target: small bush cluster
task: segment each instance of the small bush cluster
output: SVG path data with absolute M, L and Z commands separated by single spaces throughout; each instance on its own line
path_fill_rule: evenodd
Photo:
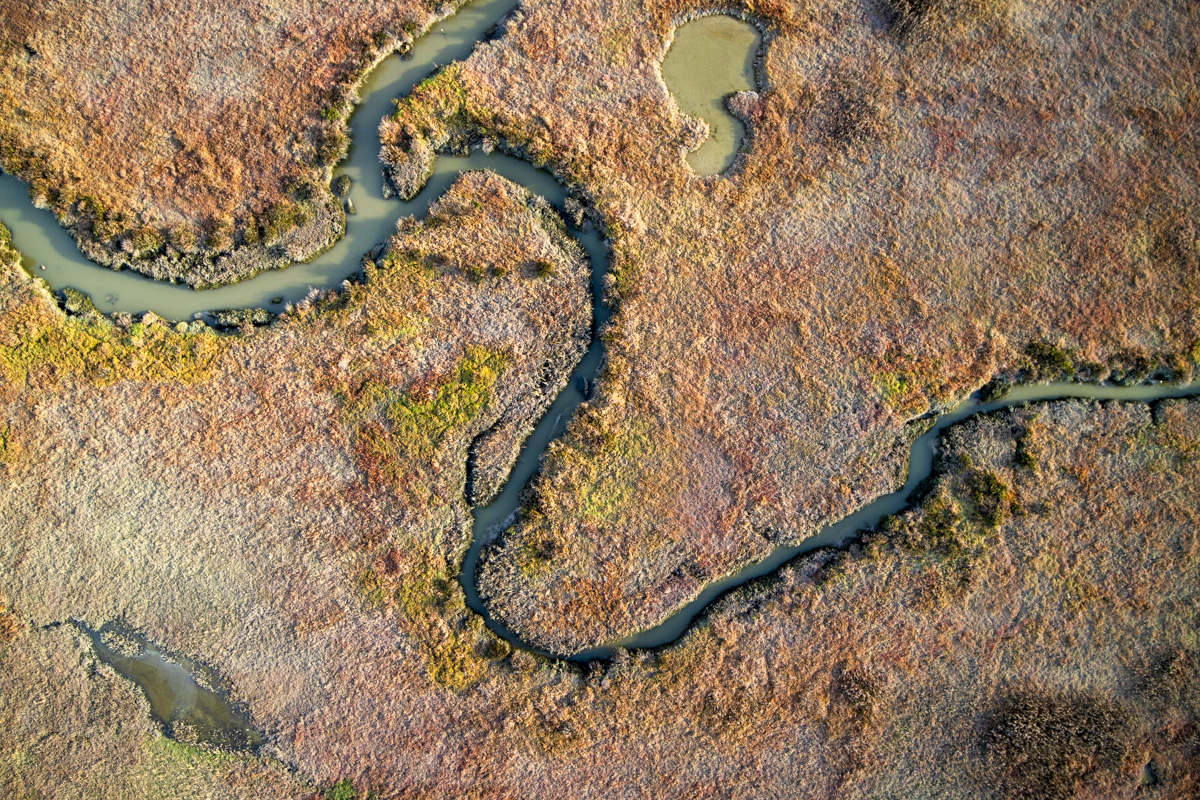
M 933 40 L 961 36 L 972 29 L 1001 20 L 1007 12 L 1007 0 L 884 0 L 885 14 L 892 29 L 902 38 L 910 40 Z
M 14 610 L 4 596 L 0 594 L 0 644 L 12 642 L 21 634 L 24 627 Z

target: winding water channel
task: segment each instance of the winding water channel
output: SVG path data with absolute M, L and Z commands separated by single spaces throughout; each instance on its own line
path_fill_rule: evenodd
M 23 184 L 8 176 L 0 176 L 0 219 L 12 229 L 14 244 L 26 254 L 26 267 L 56 288 L 71 286 L 88 293 L 102 312 L 151 310 L 167 319 L 188 319 L 199 312 L 219 308 L 271 307 L 273 297 L 285 303 L 301 300 L 312 287 L 332 287 L 359 271 L 359 258 L 392 233 L 396 219 L 409 213 L 420 217 L 464 169 L 492 169 L 561 206 L 567 193 L 550 175 L 516 159 L 497 154 L 439 158 L 434 176 L 414 202 L 384 199 L 377 135 L 378 121 L 391 111 L 392 103 L 439 64 L 466 57 L 483 34 L 515 6 L 514 0 L 478 0 L 416 42 L 410 62 L 389 56 L 371 74 L 360 91 L 364 99 L 350 121 L 355 147 L 338 172 L 354 179 L 351 197 L 359 213 L 349 218 L 347 236 L 313 262 L 262 275 L 232 286 L 200 292 L 100 267 L 83 259 L 73 241 L 49 212 L 32 208 Z M 930 422 L 931 428 L 912 444 L 905 485 L 795 545 L 776 548 L 769 557 L 707 586 L 696 598 L 659 625 L 623 639 L 569 656 L 579 662 L 610 657 L 617 648 L 655 648 L 675 642 L 717 598 L 737 587 L 773 572 L 789 561 L 820 548 L 841 546 L 856 534 L 907 508 L 917 487 L 930 476 L 939 435 L 947 427 L 968 417 L 1036 401 L 1069 398 L 1150 402 L 1158 399 L 1200 395 L 1200 384 L 1125 387 L 1060 383 L 1016 388 L 1001 400 L 987 403 L 974 399 Z M 519 513 L 519 495 L 537 472 L 548 443 L 564 429 L 594 385 L 604 356 L 598 332 L 611 315 L 601 300 L 607 247 L 595 229 L 576 232 L 591 260 L 595 325 L 588 351 L 526 442 L 502 492 L 487 507 L 474 507 L 473 541 L 459 573 L 469 607 L 484 617 L 491 629 L 517 647 L 553 657 L 528 645 L 490 615 L 477 590 L 475 576 L 481 549 Z M 129 653 L 109 646 L 104 636 L 108 627 L 97 631 L 79 625 L 92 642 L 98 658 L 141 687 L 157 720 L 169 731 L 185 724 L 200 740 L 240 749 L 257 747 L 257 736 L 196 663 L 176 658 L 141 640 Z M 715 32 L 716 47 L 727 47 L 731 36 L 747 49 L 708 60 L 741 71 L 728 90 L 693 80 L 711 113 L 724 92 L 744 88 L 760 39 L 733 31 L 725 19 L 704 24 Z M 702 170 L 733 159 L 742 133 L 722 135 L 723 147 L 704 154 Z M 676 58 L 663 74 L 687 77 L 689 60 Z M 689 34 L 676 40 L 694 49 L 696 39 Z M 691 104 L 680 102 L 685 112 L 700 113 Z
M 60 226 L 51 211 L 34 208 L 25 184 L 12 176 L 0 175 L 0 218 L 13 233 L 13 243 L 25 256 L 25 267 L 56 290 L 69 286 L 89 294 L 99 311 L 153 312 L 169 320 L 191 320 L 197 313 L 218 309 L 263 308 L 277 312 L 303 299 L 312 288 L 334 288 L 360 271 L 361 257 L 392 234 L 397 220 L 406 215 L 421 217 L 464 170 L 491 169 L 538 193 L 552 197 L 563 192 L 553 178 L 529 164 L 497 154 L 489 156 L 474 152 L 469 158 L 441 157 L 426 188 L 409 203 L 385 198 L 378 134 L 379 122 L 395 110 L 393 103 L 438 67 L 466 57 L 491 28 L 517 6 L 517 0 L 475 0 L 414 42 L 408 60 L 392 55 L 380 62 L 359 87 L 360 102 L 350 120 L 351 150 L 334 175 L 348 175 L 354 182 L 349 196 L 358 212 L 347 219 L 346 235 L 314 260 L 271 271 L 229 286 L 198 291 L 181 284 L 156 281 L 130 271 L 113 271 L 84 259 L 71 235 Z

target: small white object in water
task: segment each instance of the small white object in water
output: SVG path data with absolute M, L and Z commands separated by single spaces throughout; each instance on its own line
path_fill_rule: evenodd
M 46 270 L 46 266 L 43 264 L 44 265 L 40 265 L 39 268 L 40 270 L 44 271 Z

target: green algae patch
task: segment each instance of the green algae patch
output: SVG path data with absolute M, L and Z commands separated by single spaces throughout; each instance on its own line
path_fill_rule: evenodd
M 379 796 L 374 791 L 368 790 L 364 790 L 360 791 L 350 779 L 342 779 L 327 790 L 323 796 L 328 800 L 371 800 Z
M 150 740 L 148 745 L 149 749 L 161 753 L 165 758 L 174 763 L 185 767 L 214 766 L 229 761 L 246 757 L 240 754 L 223 750 L 204 747 L 178 741 L 167 736 L 161 736 Z
M 427 392 L 405 393 L 391 400 L 386 407 L 386 415 L 394 433 L 407 443 L 410 455 L 427 456 L 433 452 L 451 430 L 466 425 L 485 408 L 491 397 L 493 387 L 507 364 L 507 354 L 491 352 L 483 348 L 471 348 L 450 379 L 432 391 L 432 397 L 426 397 Z
M 914 376 L 901 372 L 880 373 L 874 377 L 874 382 L 880 393 L 884 403 L 900 415 L 915 415 L 926 407 L 925 395 Z
M 580 512 L 584 519 L 598 523 L 612 520 L 633 497 L 637 474 L 633 467 L 644 463 L 653 454 L 654 448 L 650 435 L 650 424 L 648 420 L 635 419 L 630 426 L 603 439 L 599 452 L 585 460 L 592 471 L 591 479 L 586 482 L 580 497 Z
M 96 385 L 108 385 L 124 380 L 196 384 L 210 377 L 216 362 L 228 343 L 211 330 L 184 333 L 177 331 L 151 316 L 124 329 L 110 323 L 89 321 L 46 313 L 45 309 L 26 307 L 0 320 L 0 375 L 7 384 L 29 388 L 52 385 L 69 376 L 81 378 Z
M 406 100 L 397 101 L 397 116 L 400 117 L 402 107 L 417 105 L 428 107 L 437 116 L 449 122 L 463 118 L 466 114 L 469 95 L 465 87 L 462 83 L 461 68 L 456 65 L 452 65 L 419 83 Z
M 20 445 L 10 424 L 0 423 L 0 464 L 12 464 L 17 460 L 20 454 Z
M 569 549 L 561 530 L 555 527 L 554 519 L 578 519 L 581 524 L 599 527 L 619 526 L 630 516 L 639 486 L 661 482 L 664 476 L 655 459 L 657 451 L 652 420 L 648 417 L 633 418 L 623 427 L 614 426 L 600 414 L 586 412 L 578 421 L 568 442 L 554 448 L 540 482 L 560 489 L 552 497 L 539 494 L 538 505 L 526 512 L 517 550 L 516 567 L 527 577 L 546 573 Z M 659 542 L 653 537 L 648 537 L 636 543 L 635 548 L 653 547 Z
M 457 580 L 457 568 L 434 545 L 409 536 L 400 536 L 391 548 L 355 579 L 359 597 L 367 608 L 394 616 L 397 625 L 410 639 L 421 655 L 425 672 L 431 683 L 456 692 L 465 690 L 484 678 L 492 661 L 505 657 L 511 652 L 510 646 L 486 628 L 482 619 L 468 610 Z

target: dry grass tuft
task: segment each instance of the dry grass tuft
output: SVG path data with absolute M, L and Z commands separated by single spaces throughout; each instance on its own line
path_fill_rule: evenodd
M 1035 800 L 1057 800 L 1077 797 L 1079 786 L 1095 780 L 1097 772 L 1120 773 L 1131 744 L 1132 732 L 1129 714 L 1106 699 L 1083 696 L 1055 696 L 1038 693 L 1015 692 L 1002 697 L 990 712 L 982 741 L 987 758 L 1002 781 L 995 788 L 995 796 Z

